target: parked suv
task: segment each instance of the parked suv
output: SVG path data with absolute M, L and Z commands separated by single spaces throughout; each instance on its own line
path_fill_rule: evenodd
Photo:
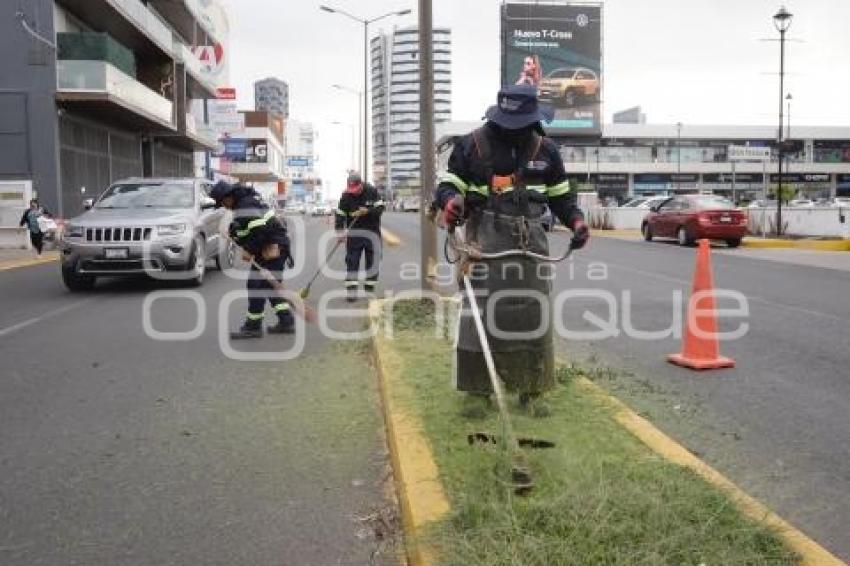
M 113 183 L 97 200 L 86 203 L 87 212 L 67 222 L 60 244 L 62 277 L 65 284 L 72 291 L 92 289 L 98 276 L 117 276 L 133 274 L 173 272 L 164 277 L 184 280 L 194 285 L 202 285 L 208 259 L 214 259 L 220 269 L 231 266 L 234 257 L 233 246 L 220 236 L 219 224 L 222 220 L 223 209 L 215 209 L 215 202 L 209 197 L 210 183 L 205 180 L 170 178 L 132 178 Z
M 565 67 L 553 70 L 540 81 L 539 96 L 541 100 L 551 101 L 556 104 L 571 107 L 582 101 L 591 100 L 598 100 L 600 88 L 600 82 L 595 72 L 589 69 L 580 67 Z

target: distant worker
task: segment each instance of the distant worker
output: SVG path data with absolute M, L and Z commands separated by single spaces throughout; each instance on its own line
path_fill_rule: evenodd
M 255 190 L 246 186 L 219 181 L 213 188 L 210 195 L 216 202 L 217 207 L 224 207 L 234 212 L 234 218 L 229 229 L 230 238 L 243 250 L 246 259 L 252 259 L 261 267 L 266 269 L 281 281 L 285 267 L 292 267 L 290 244 L 286 228 L 278 219 L 274 210 L 269 208 Z M 273 287 L 252 263 L 246 284 L 249 305 L 246 319 L 240 328 L 230 334 L 231 339 L 262 338 L 265 306 L 266 300 L 270 303 L 278 318 L 277 324 L 266 329 L 273 334 L 290 334 L 294 332 L 294 319 L 289 302 L 275 294 Z
M 535 87 L 528 85 L 506 86 L 499 92 L 496 105 L 487 109 L 485 125 L 456 140 L 445 173 L 441 175 L 433 207 L 442 210 L 445 223 L 452 225 L 466 224 L 465 239 L 488 253 L 519 249 L 548 255 L 548 243 L 541 219 L 547 206 L 573 233 L 571 244 L 574 249 L 583 248 L 589 237 L 589 231 L 568 180 L 558 146 L 545 136 L 541 122 L 552 120 L 551 109 L 539 107 Z M 518 393 L 523 406 L 533 408 L 532 402 L 554 385 L 554 361 L 551 308 L 544 308 L 540 296 L 549 297 L 550 282 L 534 259 L 512 257 L 501 260 L 488 260 L 472 263 L 470 280 L 479 298 L 480 311 L 488 314 L 487 299 L 499 291 L 503 296 L 492 307 L 493 316 L 487 320 L 487 336 L 499 374 L 509 391 Z M 466 400 L 474 405 L 477 399 L 487 398 L 492 389 L 474 321 L 468 316 L 462 316 L 457 339 L 455 378 L 457 388 L 472 395 Z M 510 339 L 492 334 L 493 329 L 524 336 Z
M 30 240 L 38 255 L 42 255 L 45 233 L 42 229 L 42 225 L 38 219 L 50 218 L 50 214 L 45 208 L 41 207 L 37 199 L 31 199 L 29 208 L 25 210 L 20 220 L 19 226 L 24 227 L 29 231 Z
M 381 251 L 381 217 L 386 207 L 378 192 L 371 184 L 364 183 L 359 173 L 351 172 L 347 179 L 347 186 L 338 203 L 335 226 L 338 239 L 345 239 L 346 247 L 346 277 L 345 284 L 348 302 L 354 302 L 357 297 L 361 256 L 365 259 L 366 278 L 363 282 L 364 290 L 368 293 L 374 293 L 378 280 Z

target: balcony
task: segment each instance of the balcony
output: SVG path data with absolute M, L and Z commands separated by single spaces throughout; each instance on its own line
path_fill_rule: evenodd
M 57 100 L 67 106 L 85 108 L 93 115 L 136 130 L 155 132 L 173 132 L 176 128 L 173 119 L 173 103 L 105 61 L 67 60 L 57 60 Z
M 201 150 L 210 149 L 215 149 L 218 145 L 218 134 L 206 124 L 199 124 L 195 116 L 191 114 L 186 114 L 186 134 L 195 144 L 195 149 Z
M 56 0 L 78 18 L 100 31 L 106 32 L 138 55 L 162 58 L 172 58 L 172 33 L 162 20 L 138 0 Z
M 216 91 L 218 86 L 211 76 L 205 64 L 175 35 L 173 39 L 173 51 L 177 61 L 184 64 L 188 75 L 188 82 L 187 87 L 190 98 L 201 99 L 205 98 L 210 99 L 216 97 Z
M 201 40 L 198 36 L 199 31 L 211 38 L 210 44 L 220 41 L 226 30 L 216 28 L 215 23 L 199 0 L 150 0 L 150 4 L 168 21 L 177 33 L 187 41 L 194 44 L 201 44 Z

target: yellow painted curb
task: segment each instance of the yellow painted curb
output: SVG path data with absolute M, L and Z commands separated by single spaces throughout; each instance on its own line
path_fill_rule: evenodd
M 383 241 L 388 245 L 392 247 L 396 247 L 402 244 L 401 239 L 392 232 L 382 227 L 381 232 Z
M 412 566 L 424 566 L 437 563 L 435 554 L 422 538 L 423 528 L 432 522 L 440 520 L 448 513 L 450 506 L 439 478 L 439 472 L 429 445 L 422 431 L 421 422 L 396 400 L 393 392 L 404 386 L 398 375 L 402 362 L 391 350 L 384 347 L 384 338 L 379 330 L 380 316 L 384 301 L 378 300 L 370 302 L 369 309 L 370 324 L 373 330 L 372 346 L 378 378 L 389 447 L 397 492 L 401 507 L 408 563 Z
M 805 566 L 837 566 L 846 564 L 823 547 L 758 501 L 743 491 L 728 479 L 657 428 L 648 421 L 638 415 L 623 403 L 586 378 L 579 378 L 576 383 L 580 387 L 592 393 L 601 399 L 614 410 L 615 420 L 655 452 L 669 461 L 692 470 L 710 483 L 728 494 L 742 513 L 756 521 L 763 523 L 775 529 L 801 558 L 801 564 Z
M 591 229 L 591 237 L 600 237 L 623 238 L 633 238 L 638 239 L 643 238 L 639 230 L 613 230 Z
M 58 252 L 47 252 L 40 257 L 17 259 L 4 261 L 0 262 L 0 271 L 10 270 L 25 267 L 33 266 L 57 261 L 59 257 Z
M 850 240 L 793 240 L 750 238 L 745 238 L 742 242 L 742 246 L 746 247 L 766 249 L 798 249 L 818 251 L 850 251 Z

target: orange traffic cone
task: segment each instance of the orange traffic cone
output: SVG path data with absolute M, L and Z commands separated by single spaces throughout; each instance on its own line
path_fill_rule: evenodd
M 701 238 L 699 245 L 691 299 L 688 304 L 688 313 L 685 329 L 682 352 L 668 356 L 668 362 L 692 369 L 707 369 L 730 368 L 735 366 L 735 360 L 719 356 L 719 345 L 717 335 L 717 325 L 710 248 L 710 241 Z

